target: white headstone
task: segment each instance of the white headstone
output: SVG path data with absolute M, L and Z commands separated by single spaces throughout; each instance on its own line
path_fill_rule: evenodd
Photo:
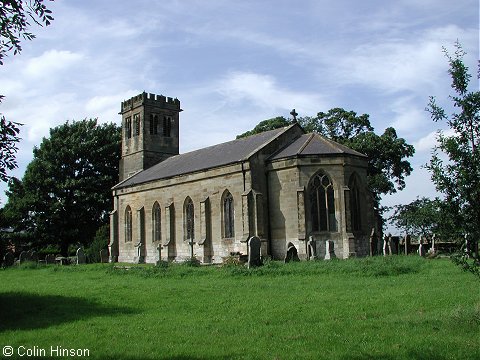
M 77 265 L 80 264 L 84 264 L 86 263 L 86 259 L 85 254 L 83 248 L 78 248 L 76 252 L 77 261 Z
M 334 241 L 330 240 L 326 240 L 325 245 L 325 260 L 328 260 L 336 258 L 336 256 L 334 250 Z

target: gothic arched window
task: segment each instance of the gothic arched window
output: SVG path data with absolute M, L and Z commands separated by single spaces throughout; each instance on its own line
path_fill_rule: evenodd
M 184 229 L 185 239 L 188 240 L 193 240 L 194 238 L 194 206 L 193 202 L 189 196 L 185 201 L 184 208 Z
M 350 197 L 350 206 L 351 224 L 352 230 L 356 231 L 361 230 L 361 218 L 360 199 L 360 195 L 358 183 L 356 175 L 352 175 L 349 185 L 350 193 L 349 191 Z
M 132 240 L 132 212 L 130 206 L 127 206 L 125 212 L 125 221 L 124 219 L 125 225 L 125 242 L 131 242 Z
M 159 242 L 161 239 L 161 210 L 160 206 L 157 201 L 155 203 L 152 210 L 152 242 Z
M 223 232 L 224 238 L 233 238 L 235 233 L 234 232 L 234 201 L 233 197 L 230 192 L 226 190 L 223 196 L 222 204 L 223 212 Z
M 312 227 L 312 231 L 336 231 L 335 206 L 333 185 L 329 177 L 325 173 L 320 172 L 311 179 L 309 187 L 310 212 Z

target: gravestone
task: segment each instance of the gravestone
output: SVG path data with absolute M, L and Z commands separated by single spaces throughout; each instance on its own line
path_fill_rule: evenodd
M 29 253 L 25 251 L 22 251 L 19 256 L 19 263 L 21 264 L 25 262 L 30 260 L 29 255 Z
M 109 261 L 109 257 L 108 250 L 106 249 L 102 249 L 99 254 L 100 256 L 100 262 L 103 263 L 108 263 Z
M 160 242 L 159 244 L 156 249 L 157 249 L 158 253 L 158 259 L 156 263 L 157 266 L 160 266 L 163 262 L 161 256 L 162 245 Z
M 135 245 L 136 251 L 136 255 L 134 258 L 134 263 L 136 263 L 140 264 L 145 263 L 144 251 L 144 244 L 141 242 L 140 242 Z
M 259 238 L 255 236 L 252 236 L 248 241 L 248 268 L 261 265 L 261 242 Z
M 425 257 L 425 251 L 423 247 L 423 239 L 421 235 L 419 238 L 419 243 L 418 254 L 423 257 L 424 255 Z
M 9 267 L 13 266 L 14 262 L 14 256 L 11 252 L 7 252 L 4 256 L 3 261 L 3 266 L 5 267 Z
M 404 243 L 404 247 L 405 255 L 408 255 L 409 249 L 411 242 L 411 238 L 409 234 L 406 234 L 405 237 Z
M 316 248 L 316 242 L 313 238 L 311 235 L 307 244 L 307 252 L 308 260 L 313 260 L 317 259 Z
M 83 248 L 78 248 L 76 252 L 77 261 L 77 265 L 80 264 L 84 264 L 86 263 L 86 259 L 85 254 Z
M 47 254 L 45 258 L 45 263 L 48 264 L 55 264 L 55 260 L 56 256 L 53 254 Z
M 375 232 L 375 228 L 372 228 L 372 230 L 370 233 L 370 256 L 372 256 L 376 254 L 377 244 L 377 235 Z
M 38 255 L 36 251 L 32 250 L 30 251 L 29 252 L 29 257 L 30 261 L 37 262 L 38 262 Z
M 326 240 L 325 245 L 325 255 L 324 259 L 327 260 L 333 259 L 337 257 L 336 256 L 334 250 L 334 241 L 330 240 Z
M 397 236 L 390 236 L 390 243 L 392 251 L 392 254 L 394 254 L 398 255 L 400 251 L 399 250 L 399 243 L 400 245 L 399 237 Z
M 436 234 L 433 234 L 432 239 L 432 241 L 430 249 L 428 250 L 428 254 L 433 255 L 436 253 L 435 244 Z
M 389 242 L 389 238 L 386 234 L 384 237 L 383 250 L 383 255 L 386 256 L 390 254 L 391 254 L 391 249 L 389 252 L 390 246 Z
M 298 252 L 296 248 L 292 243 L 288 243 L 288 245 L 287 252 L 285 257 L 284 262 L 287 263 L 291 261 L 299 261 Z
M 470 258 L 470 251 L 469 246 L 470 248 L 469 239 L 469 234 L 467 233 L 465 233 L 464 236 L 465 241 L 464 246 L 464 254 L 467 259 Z

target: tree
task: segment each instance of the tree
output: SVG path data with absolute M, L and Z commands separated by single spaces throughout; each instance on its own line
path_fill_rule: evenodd
M 119 127 L 114 124 L 97 124 L 97 119 L 69 122 L 50 130 L 50 137 L 44 139 L 38 148 L 34 148 L 34 158 L 28 166 L 22 180 L 12 179 L 9 184 L 8 199 L 4 214 L 11 223 L 15 225 L 16 231 L 28 231 L 35 241 L 34 245 L 56 244 L 60 247 L 62 254 L 67 255 L 69 245 L 79 243 L 87 245 L 91 242 L 98 228 L 108 221 L 108 213 L 111 208 L 111 189 L 118 180 L 118 167 L 120 156 L 120 148 L 121 132 Z
M 3 59 L 9 52 L 13 51 L 14 55 L 20 53 L 22 49 L 20 42 L 22 38 L 25 40 L 31 40 L 35 38 L 35 35 L 28 31 L 31 26 L 30 20 L 34 21 L 36 25 L 43 26 L 44 23 L 47 27 L 53 19 L 51 15 L 51 11 L 43 4 L 43 0 L 26 1 L 10 0 L 0 0 L 0 20 L 1 24 L 0 31 L 0 65 L 3 65 Z
M 434 148 L 432 157 L 426 168 L 430 171 L 432 180 L 437 190 L 445 196 L 445 201 L 456 220 L 460 230 L 473 245 L 470 249 L 466 249 L 468 257 L 473 257 L 474 261 L 470 264 L 465 263 L 464 266 L 471 266 L 479 271 L 478 240 L 480 236 L 480 135 L 480 91 L 469 91 L 469 85 L 471 77 L 463 60 L 465 53 L 458 40 L 455 44 L 455 52 L 453 56 L 443 47 L 443 51 L 449 62 L 449 73 L 452 80 L 451 87 L 455 90 L 455 95 L 451 96 L 454 108 L 459 110 L 448 117 L 444 108 L 438 105 L 435 97 L 431 97 L 427 109 L 434 122 L 446 122 L 453 135 L 448 135 L 442 131 L 438 131 L 437 136 L 438 145 Z
M 18 137 L 20 124 L 18 123 L 7 121 L 4 116 L 0 112 L 0 181 L 6 182 L 9 178 L 6 171 L 15 169 L 17 166 L 15 155 L 18 149 L 17 144 L 20 140 L 19 135 Z M 0 102 L 3 97 L 0 95 Z
M 282 116 L 278 116 L 280 117 L 277 117 L 265 120 L 256 125 L 254 129 L 251 130 L 241 134 L 236 137 L 237 139 L 245 137 L 263 132 L 287 126 L 291 124 L 289 121 Z
M 22 49 L 20 39 L 29 40 L 35 39 L 35 35 L 29 32 L 30 25 L 30 19 L 40 26 L 48 26 L 53 19 L 51 15 L 51 11 L 47 9 L 42 0 L 27 1 L 9 0 L 0 0 L 0 65 L 3 65 L 3 59 L 9 52 L 13 51 L 14 55 L 19 54 Z M 7 170 L 14 170 L 17 166 L 15 155 L 18 149 L 16 145 L 20 140 L 18 135 L 21 124 L 16 122 L 7 121 L 4 116 L 0 112 L 0 181 L 8 181 Z M 0 105 L 3 98 L 0 94 Z
M 394 128 L 390 127 L 386 129 L 382 135 L 377 135 L 370 123 L 368 114 L 358 115 L 353 111 L 347 111 L 341 108 L 333 108 L 326 113 L 320 112 L 314 117 L 299 117 L 298 122 L 306 132 L 316 132 L 366 155 L 369 159 L 367 172 L 369 187 L 374 195 L 377 210 L 380 210 L 380 204 L 381 195 L 393 193 L 405 187 L 405 177 L 411 174 L 412 168 L 410 164 L 406 159 L 414 155 L 414 147 L 406 143 L 404 139 L 398 137 Z M 253 130 L 243 134 L 239 137 L 250 135 L 291 124 L 291 122 L 282 117 L 278 117 L 260 122 Z
M 442 211 L 442 202 L 438 198 L 433 200 L 423 197 L 405 205 L 398 205 L 394 207 L 394 212 L 389 221 L 398 228 L 404 230 L 406 233 L 414 235 L 424 235 L 431 239 L 433 234 L 438 232 L 442 226 L 442 220 L 445 220 Z

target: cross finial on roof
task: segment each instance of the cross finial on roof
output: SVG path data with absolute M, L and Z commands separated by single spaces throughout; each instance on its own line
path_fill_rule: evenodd
M 297 122 L 297 118 L 296 118 L 298 114 L 295 110 L 296 109 L 292 109 L 292 112 L 291 110 L 290 115 L 292 115 L 293 119 L 294 124 L 295 123 Z

